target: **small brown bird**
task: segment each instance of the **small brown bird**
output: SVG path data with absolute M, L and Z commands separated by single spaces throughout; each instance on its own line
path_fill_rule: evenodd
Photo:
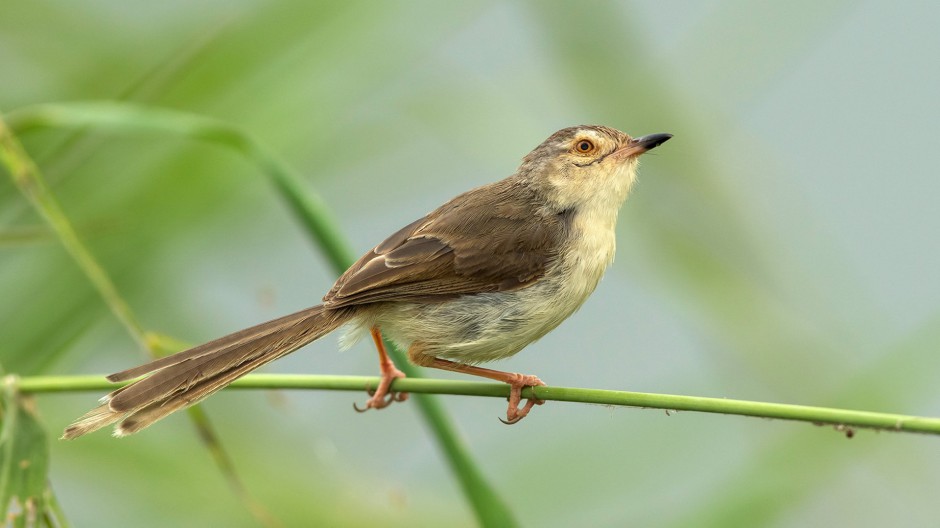
M 510 357 L 551 330 L 578 309 L 595 288 L 614 256 L 616 218 L 635 180 L 639 155 L 671 139 L 671 134 L 656 134 L 636 138 L 604 126 L 577 126 L 557 131 L 526 156 L 514 176 L 461 194 L 424 217 L 400 229 L 361 258 L 340 277 L 319 305 L 237 332 L 196 347 L 107 377 L 115 382 L 146 376 L 104 397 L 101 404 L 68 427 L 63 437 L 69 440 L 118 421 L 114 434 L 119 437 L 141 430 L 173 412 L 200 401 L 240 377 L 311 342 L 346 324 L 352 338 L 370 333 L 378 349 L 382 382 L 361 410 L 381 409 L 408 396 L 390 391 L 392 381 L 405 375 L 396 368 L 383 347 L 382 334 L 406 349 L 413 364 L 476 375 L 508 383 L 512 389 L 505 423 L 516 423 L 541 401 L 530 399 L 520 408 L 522 388 L 545 384 L 535 376 L 485 369 L 475 364 Z

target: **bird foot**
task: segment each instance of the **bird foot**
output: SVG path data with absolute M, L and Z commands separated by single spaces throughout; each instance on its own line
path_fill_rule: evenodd
M 394 402 L 402 402 L 408 399 L 408 393 L 390 391 L 391 384 L 396 379 L 406 377 L 404 373 L 392 365 L 389 369 L 383 369 L 380 382 L 377 388 L 367 392 L 372 397 L 366 402 L 364 407 L 360 408 L 357 404 L 353 404 L 354 409 L 358 412 L 364 412 L 370 409 L 382 409 L 390 405 Z
M 511 389 L 506 420 L 500 419 L 504 424 L 509 425 L 515 424 L 524 418 L 535 405 L 542 405 L 545 401 L 535 398 L 529 398 L 523 407 L 519 407 L 521 400 L 521 393 L 524 387 L 546 386 L 547 385 L 534 375 L 524 375 L 515 373 L 506 382 L 510 385 Z

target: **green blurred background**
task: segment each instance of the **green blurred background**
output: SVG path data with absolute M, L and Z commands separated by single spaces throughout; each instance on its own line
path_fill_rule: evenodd
M 460 191 L 510 175 L 523 155 L 558 128 L 581 123 L 607 124 L 635 135 L 669 131 L 676 138 L 645 158 L 639 185 L 621 213 L 617 260 L 591 300 L 560 329 L 496 367 L 539 375 L 550 384 L 748 399 L 940 416 L 940 249 L 939 238 L 940 94 L 940 6 L 927 2 L 478 2 L 126 1 L 4 0 L 0 5 L 0 112 L 36 103 L 104 99 L 132 101 L 211 116 L 243 126 L 287 160 L 328 201 L 358 253 Z M 937 526 L 940 450 L 936 437 L 861 432 L 850 440 L 828 428 L 776 421 L 549 403 L 514 428 L 497 422 L 504 405 L 492 399 L 447 397 L 444 401 L 485 474 L 527 526 Z M 255 167 L 220 149 L 160 134 L 43 130 L 21 136 L 84 239 L 147 327 L 195 343 L 314 304 L 336 276 Z M 250 490 L 286 526 L 473 526 L 475 519 L 412 403 L 359 415 L 350 408 L 364 393 L 249 391 L 218 394 L 204 405 Z M 32 208 L 5 175 L 0 181 L 0 364 L 19 374 L 113 372 L 145 359 Z M 102 432 L 74 442 L 52 442 L 52 484 L 75 526 L 253 526 L 256 522 L 229 489 L 183 414 L 134 437 L 116 440 Z M 340 354 L 333 335 L 267 368 L 269 372 L 376 374 L 375 354 L 367 342 Z M 93 404 L 97 394 L 40 396 L 39 410 L 53 435 Z

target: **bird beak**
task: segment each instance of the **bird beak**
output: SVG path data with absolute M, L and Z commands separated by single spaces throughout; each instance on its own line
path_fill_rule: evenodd
M 664 133 L 652 134 L 632 139 L 624 146 L 616 151 L 617 157 L 630 157 L 637 156 L 655 148 L 673 137 L 672 134 Z

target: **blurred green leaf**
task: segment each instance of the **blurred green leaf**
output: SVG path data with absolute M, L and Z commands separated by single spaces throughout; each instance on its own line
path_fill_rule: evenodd
M 111 277 L 80 239 L 74 227 L 41 175 L 39 170 L 16 137 L 8 128 L 4 120 L 0 117 L 0 160 L 17 186 L 43 216 L 54 231 L 63 247 L 67 250 L 117 318 L 123 323 L 129 334 L 145 348 L 150 344 L 144 328 L 129 305 L 121 295 Z M 278 521 L 249 493 L 236 472 L 234 463 L 222 445 L 218 435 L 214 431 L 204 410 L 199 405 L 188 408 L 188 413 L 200 437 L 235 493 L 261 524 L 267 526 L 276 526 Z
M 27 227 L 11 227 L 0 230 L 0 247 L 41 242 L 53 242 L 55 239 L 54 234 L 46 226 L 29 226 Z
M 15 376 L 6 376 L 3 380 L 2 394 L 0 394 L 0 518 L 15 527 L 37 527 L 49 525 L 45 520 L 49 514 L 47 502 L 48 491 L 47 486 L 49 454 L 48 437 L 37 416 L 33 400 L 20 394 L 18 390 Z

